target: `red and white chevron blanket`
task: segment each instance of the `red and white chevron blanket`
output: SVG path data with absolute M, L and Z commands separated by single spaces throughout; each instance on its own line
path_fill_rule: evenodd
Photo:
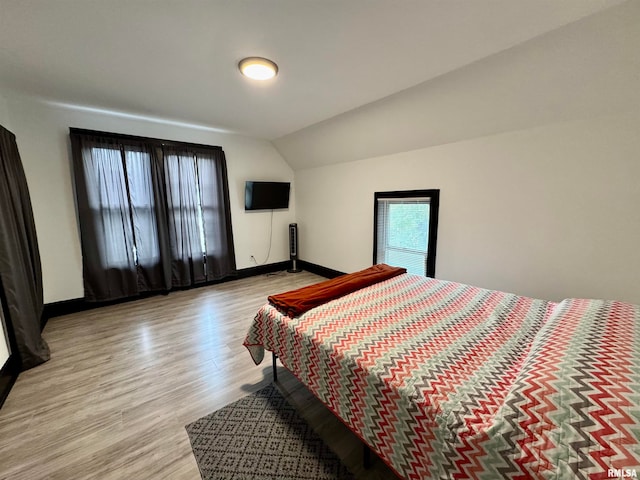
M 412 479 L 585 479 L 634 478 L 640 475 L 640 307 L 619 302 L 571 299 L 556 303 L 444 281 L 404 274 L 324 304 L 294 319 L 283 315 L 267 304 L 258 312 L 244 342 L 256 363 L 262 362 L 265 348 L 276 353 L 284 365 L 403 478 Z

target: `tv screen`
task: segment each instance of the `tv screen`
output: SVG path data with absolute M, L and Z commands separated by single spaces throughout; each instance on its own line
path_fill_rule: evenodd
M 247 181 L 245 185 L 245 210 L 253 210 L 276 209 L 288 208 L 289 200 L 290 186 L 290 182 L 273 182 Z

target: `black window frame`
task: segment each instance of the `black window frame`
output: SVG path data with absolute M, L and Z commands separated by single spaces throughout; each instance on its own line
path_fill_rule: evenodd
M 430 209 L 429 218 L 428 246 L 426 260 L 426 277 L 435 278 L 437 235 L 439 211 L 439 207 L 440 189 L 422 189 L 420 190 L 388 191 L 380 192 L 374 192 L 374 208 L 373 231 L 373 264 L 377 264 L 378 228 L 378 207 L 380 199 L 396 199 L 429 198 Z

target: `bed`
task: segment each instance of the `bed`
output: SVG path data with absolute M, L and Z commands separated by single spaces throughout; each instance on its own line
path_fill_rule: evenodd
M 264 359 L 265 350 L 272 351 L 293 374 L 403 479 L 530 478 L 571 479 L 635 478 L 640 472 L 640 307 L 615 301 L 568 299 L 558 303 L 403 273 L 336 298 L 292 317 L 268 303 L 257 312 L 244 343 L 257 365 Z

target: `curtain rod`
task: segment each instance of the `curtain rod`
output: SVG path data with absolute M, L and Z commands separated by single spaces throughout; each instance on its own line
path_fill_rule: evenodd
M 126 140 L 149 143 L 152 143 L 164 146 L 185 146 L 194 148 L 217 149 L 222 150 L 222 146 L 216 146 L 179 141 L 159 139 L 151 137 L 146 137 L 108 132 L 71 127 L 69 128 L 70 134 L 83 135 L 90 135 L 108 137 L 115 140 Z

